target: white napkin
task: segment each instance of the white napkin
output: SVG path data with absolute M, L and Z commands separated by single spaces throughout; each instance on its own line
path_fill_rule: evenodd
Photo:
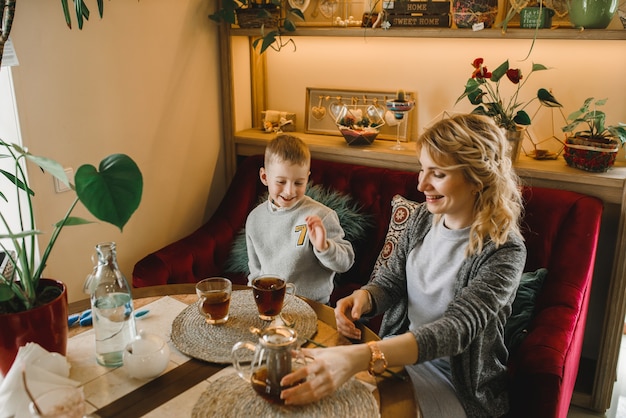
M 20 347 L 14 363 L 4 379 L 0 376 L 0 418 L 6 418 L 14 416 L 18 418 L 25 418 L 30 417 L 28 407 L 31 401 L 24 389 L 22 371 L 26 370 L 26 381 L 31 394 L 36 397 L 45 392 L 60 386 L 78 386 L 80 383 L 69 378 L 70 365 L 64 356 L 57 353 L 51 353 L 35 343 L 28 343 L 24 346 Z

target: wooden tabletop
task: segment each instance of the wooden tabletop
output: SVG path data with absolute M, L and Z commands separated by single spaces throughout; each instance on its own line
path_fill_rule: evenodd
M 226 367 L 222 364 L 214 364 L 192 358 L 188 361 L 160 376 L 95 412 L 99 417 L 133 418 L 142 416 L 164 403 L 186 391 Z M 376 378 L 382 418 L 417 417 L 416 404 L 413 397 L 412 385 L 402 368 L 392 368 L 394 372 L 399 373 L 405 380 L 390 376 Z M 163 296 L 170 296 L 188 304 L 196 302 L 195 284 L 176 284 L 138 288 L 132 290 L 135 309 Z M 312 340 L 326 346 L 351 344 L 351 341 L 337 333 L 333 308 L 307 299 L 303 299 L 312 307 L 318 318 L 318 331 Z M 70 303 L 69 308 L 70 313 L 76 313 L 90 308 L 90 303 L 88 299 Z M 372 341 L 380 339 L 374 332 L 361 326 L 363 341 Z M 86 329 L 82 327 L 70 329 L 70 337 Z M 246 289 L 245 286 L 233 285 L 234 290 Z

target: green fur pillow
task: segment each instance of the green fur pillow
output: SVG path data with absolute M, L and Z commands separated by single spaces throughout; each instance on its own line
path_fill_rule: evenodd
M 307 187 L 306 195 L 332 209 L 337 213 L 341 225 L 345 233 L 345 239 L 353 244 L 365 238 L 368 230 L 373 225 L 372 216 L 361 213 L 361 205 L 350 196 L 322 186 L 309 184 Z M 248 260 L 245 235 L 245 227 L 238 232 L 233 242 L 230 255 L 225 264 L 224 269 L 226 273 L 248 273 Z M 259 203 L 267 200 L 267 193 L 260 199 Z
M 511 353 L 515 351 L 527 334 L 527 328 L 534 316 L 535 305 L 537 297 L 543 286 L 544 281 L 548 272 L 546 268 L 541 268 L 533 272 L 523 272 L 512 307 L 512 312 L 505 326 L 505 344 Z

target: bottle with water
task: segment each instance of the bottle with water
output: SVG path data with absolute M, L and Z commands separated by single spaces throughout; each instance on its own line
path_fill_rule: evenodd
M 85 285 L 85 291 L 90 294 L 93 323 L 96 341 L 96 357 L 99 364 L 108 367 L 114 367 L 121 366 L 123 362 L 123 353 L 126 346 L 136 336 L 136 330 L 133 312 L 133 302 L 130 287 L 125 277 L 119 269 L 116 257 L 116 246 L 114 242 L 96 244 L 97 264 L 92 273 L 87 278 Z

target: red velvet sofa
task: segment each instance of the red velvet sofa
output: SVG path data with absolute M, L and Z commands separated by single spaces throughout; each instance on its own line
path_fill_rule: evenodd
M 526 272 L 546 267 L 548 274 L 536 301 L 534 317 L 521 344 L 510 356 L 511 417 L 566 417 L 577 374 L 582 345 L 603 203 L 598 199 L 572 192 L 535 187 L 524 187 L 525 213 L 522 225 L 528 251 Z M 196 282 L 209 276 L 225 276 L 240 284 L 246 284 L 246 276 L 224 274 L 224 264 L 229 255 L 234 238 L 244 225 L 248 214 L 267 190 L 259 180 L 258 172 L 263 162 L 262 156 L 253 156 L 242 161 L 232 182 L 219 207 L 209 221 L 191 234 L 146 256 L 134 266 L 133 285 L 137 287 L 175 283 Z M 311 166 L 311 181 L 350 195 L 362 205 L 363 212 L 373 215 L 375 224 L 366 241 L 355 247 L 356 261 L 351 270 L 339 278 L 330 303 L 347 294 L 367 281 L 385 240 L 389 223 L 392 198 L 396 193 L 414 201 L 423 201 L 423 195 L 417 191 L 417 173 L 318 160 L 313 160 Z

